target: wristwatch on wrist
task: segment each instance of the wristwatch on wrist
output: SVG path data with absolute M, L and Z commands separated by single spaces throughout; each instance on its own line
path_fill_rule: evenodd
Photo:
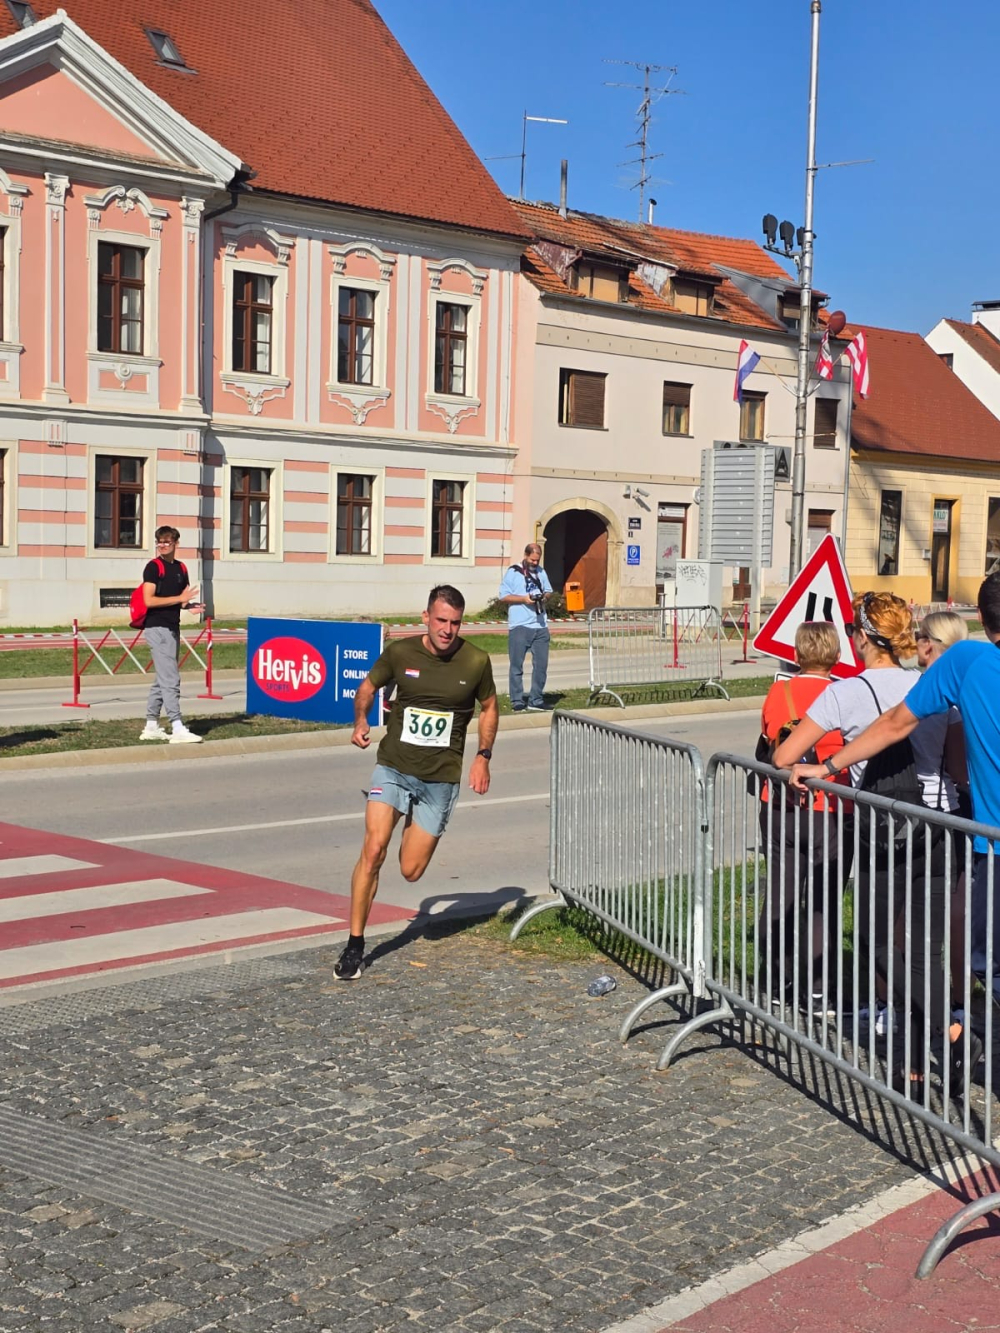
M 837 776 L 841 770 L 835 763 L 832 756 L 829 756 L 824 762 L 824 766 L 831 776 Z
M 477 751 L 477 757 L 483 757 L 489 761 L 492 757 L 492 748 L 482 748 Z

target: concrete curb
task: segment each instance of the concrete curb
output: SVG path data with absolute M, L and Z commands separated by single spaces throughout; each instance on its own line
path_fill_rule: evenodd
M 168 743 L 129 745 L 105 749 L 77 750 L 0 759 L 0 775 L 12 771 L 89 768 L 151 762 L 172 762 L 184 760 L 340 748 L 350 744 L 351 729 L 346 726 L 341 729 L 208 741 L 201 746 L 172 746 Z M 625 726 L 633 720 L 720 712 L 760 710 L 765 696 L 749 696 L 728 701 L 719 699 L 633 706 L 623 709 L 598 708 L 573 710 L 585 716 Z M 500 734 L 550 728 L 552 713 L 523 716 L 501 715 Z M 373 730 L 373 743 L 385 733 L 382 728 Z

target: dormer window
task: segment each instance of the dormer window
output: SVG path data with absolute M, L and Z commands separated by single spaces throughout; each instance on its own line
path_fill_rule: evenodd
M 162 64 L 187 71 L 188 67 L 176 44 L 169 34 L 161 30 L 146 29 L 147 35 L 156 53 L 158 59 Z
M 37 22 L 37 16 L 29 3 L 24 0 L 5 0 L 6 5 L 19 28 L 28 28 Z
M 627 299 L 627 274 L 620 269 L 610 265 L 581 260 L 576 265 L 571 274 L 571 285 L 578 294 L 600 301 L 619 303 Z
M 713 311 L 713 286 L 707 284 L 675 279 L 673 286 L 673 304 L 683 313 L 699 316 L 709 316 Z

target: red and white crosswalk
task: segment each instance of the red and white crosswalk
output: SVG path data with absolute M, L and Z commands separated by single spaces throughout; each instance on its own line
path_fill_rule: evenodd
M 191 956 L 346 930 L 349 910 L 348 898 L 260 877 L 14 825 L 0 824 L 0 988 Z M 371 918 L 373 924 L 410 918 L 411 910 L 375 903 Z

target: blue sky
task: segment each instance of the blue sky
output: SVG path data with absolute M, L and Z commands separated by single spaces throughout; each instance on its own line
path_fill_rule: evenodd
M 637 192 L 627 189 L 627 168 L 640 94 L 603 87 L 605 81 L 634 82 L 635 71 L 602 61 L 606 58 L 679 66 L 675 95 L 655 108 L 651 147 L 665 155 L 653 165 L 658 222 L 682 228 L 758 239 L 763 212 L 802 222 L 810 0 L 615 0 L 374 0 L 382 15 L 481 158 L 520 152 L 521 113 L 568 118 L 569 126 L 529 125 L 527 198 L 557 200 L 560 158 L 568 157 L 570 206 L 627 218 L 637 217 Z M 823 0 L 817 161 L 874 158 L 874 164 L 819 172 L 816 208 L 816 282 L 854 322 L 926 332 L 941 316 L 968 319 L 972 300 L 1000 298 L 999 177 L 994 147 L 995 75 L 985 78 L 1000 43 L 1000 7 L 995 0 Z M 506 192 L 517 193 L 519 160 L 487 163 Z

